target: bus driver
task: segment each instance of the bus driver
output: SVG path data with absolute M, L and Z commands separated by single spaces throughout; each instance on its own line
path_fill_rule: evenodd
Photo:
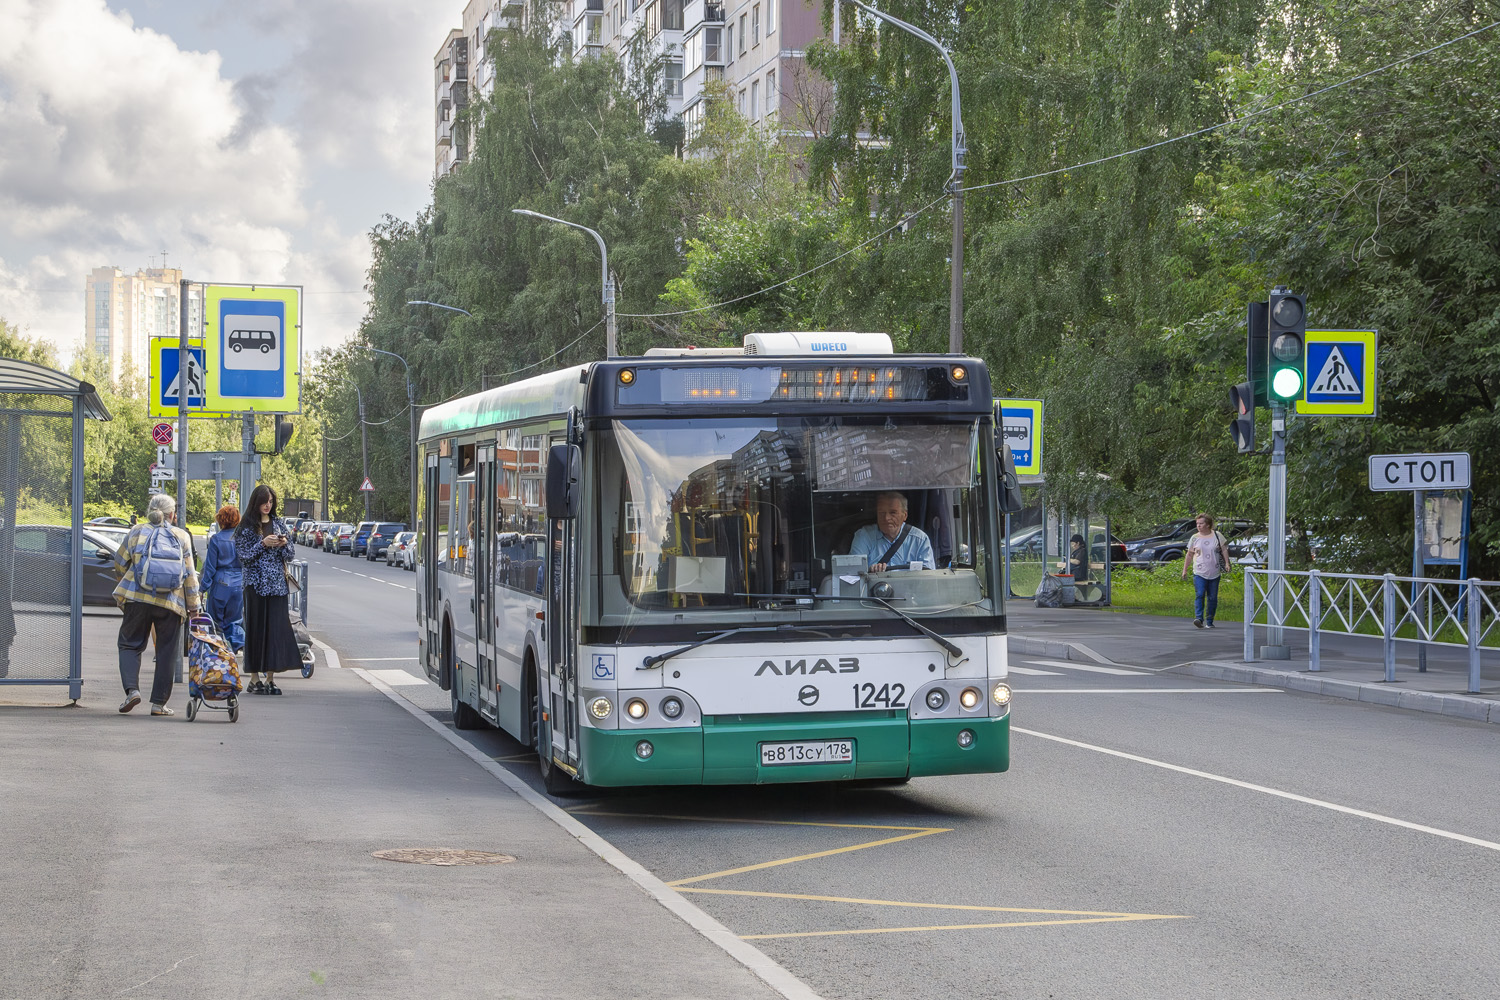
M 876 495 L 876 523 L 862 527 L 854 535 L 849 551 L 849 555 L 865 555 L 870 572 L 883 572 L 889 569 L 909 569 L 913 563 L 921 563 L 921 568 L 936 569 L 934 555 L 929 538 L 922 530 L 907 524 L 908 502 L 905 496 L 898 492 L 881 492 Z

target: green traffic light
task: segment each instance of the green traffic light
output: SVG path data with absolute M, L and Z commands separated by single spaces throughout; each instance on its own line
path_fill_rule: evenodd
M 1297 398 L 1301 394 L 1302 384 L 1301 374 L 1297 369 L 1288 367 L 1276 371 L 1272 378 L 1272 392 L 1274 396 L 1284 400 Z

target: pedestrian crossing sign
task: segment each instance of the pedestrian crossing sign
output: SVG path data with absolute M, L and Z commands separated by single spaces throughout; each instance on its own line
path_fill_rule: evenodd
M 1305 367 L 1307 382 L 1304 397 L 1295 403 L 1296 413 L 1301 415 L 1375 416 L 1377 363 L 1377 331 L 1344 331 L 1306 330 Z

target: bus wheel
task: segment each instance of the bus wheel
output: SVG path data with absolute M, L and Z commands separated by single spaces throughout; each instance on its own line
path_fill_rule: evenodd
M 554 797 L 569 797 L 581 794 L 582 786 L 553 761 L 551 741 L 551 722 L 543 717 L 543 703 L 540 693 L 539 681 L 533 668 L 532 674 L 532 692 L 535 741 L 540 772 L 545 790 Z

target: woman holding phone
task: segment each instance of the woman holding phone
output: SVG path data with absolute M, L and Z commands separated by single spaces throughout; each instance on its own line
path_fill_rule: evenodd
M 277 516 L 277 498 L 273 489 L 262 483 L 252 493 L 234 537 L 234 545 L 243 567 L 244 584 L 245 670 L 253 676 L 247 693 L 278 695 L 283 693 L 274 681 L 275 673 L 301 669 L 302 664 L 288 612 L 289 589 L 286 568 L 291 561 L 293 549 L 288 525 Z

